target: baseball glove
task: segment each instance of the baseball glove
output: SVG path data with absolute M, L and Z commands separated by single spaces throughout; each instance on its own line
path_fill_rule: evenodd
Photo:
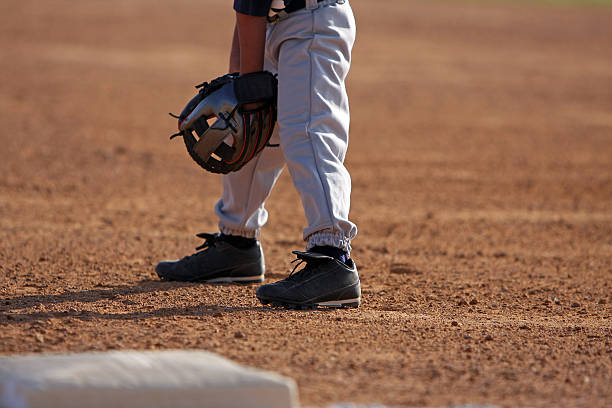
M 267 146 L 275 126 L 277 113 L 277 78 L 266 70 L 240 76 L 236 73 L 225 75 L 196 86 L 199 90 L 198 94 L 189 101 L 179 116 L 170 115 L 178 119 L 179 132 L 169 137 L 182 136 L 188 152 L 192 159 L 207 171 L 225 174 L 238 170 L 255 157 Z M 249 105 L 250 109 L 246 109 L 244 105 Z M 214 120 L 211 126 L 209 120 Z

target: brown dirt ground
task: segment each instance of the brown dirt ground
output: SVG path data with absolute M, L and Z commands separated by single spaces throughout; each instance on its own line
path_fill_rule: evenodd
M 232 26 L 232 12 L 228 1 L 43 1 L 0 2 L 0 113 L 2 149 L 0 159 L 0 353 L 186 348 L 209 350 L 248 365 L 273 370 L 296 379 L 304 405 L 323 405 L 341 401 L 412 405 L 438 405 L 473 402 L 513 406 L 612 406 L 612 8 L 442 1 L 353 2 L 360 29 L 348 88 L 352 98 L 352 139 L 347 161 L 354 183 L 352 216 L 361 229 L 353 250 L 362 277 L 364 301 L 359 310 L 302 312 L 262 308 L 254 297 L 254 286 L 204 285 L 159 282 L 151 271 L 157 260 L 188 254 L 198 242 L 192 234 L 216 229 L 212 207 L 220 192 L 220 177 L 204 173 L 188 159 L 180 141 L 167 141 L 176 124 L 165 113 L 178 110 L 192 93 L 192 85 L 224 71 Z M 285 277 L 290 267 L 290 250 L 302 248 L 301 231 L 305 223 L 299 200 L 286 174 L 269 200 L 270 221 L 262 236 L 270 281 Z

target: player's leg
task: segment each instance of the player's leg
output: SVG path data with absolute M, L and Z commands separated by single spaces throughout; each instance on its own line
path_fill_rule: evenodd
M 259 282 L 264 279 L 265 265 L 262 249 L 257 237 L 261 228 L 267 221 L 268 215 L 264 204 L 285 165 L 283 153 L 280 148 L 270 146 L 263 149 L 261 153 L 238 171 L 223 176 L 223 191 L 222 196 L 215 206 L 215 211 L 219 219 L 219 233 L 203 235 L 207 241 L 198 253 L 177 260 L 160 262 L 156 268 L 158 275 L 165 280 L 220 282 Z M 278 144 L 280 140 L 277 129 L 270 140 L 269 144 Z M 275 71 L 275 67 L 266 60 L 266 70 Z
M 302 199 L 308 226 L 304 231 L 304 238 L 307 242 L 307 249 L 320 245 L 329 245 L 350 251 L 350 241 L 356 234 L 356 227 L 348 218 L 350 203 L 351 182 L 349 174 L 343 164 L 347 147 L 350 115 L 344 80 L 348 72 L 355 29 L 353 16 L 349 5 L 323 2 L 318 9 L 310 10 L 304 9 L 277 23 L 269 38 L 270 58 L 278 64 L 279 93 L 278 123 L 280 132 L 280 141 L 292 179 Z
M 307 263 L 307 268 L 276 284 L 262 286 L 257 292 L 261 302 L 310 307 L 323 304 L 335 306 L 358 305 L 360 300 L 359 281 L 354 263 L 349 259 L 350 243 L 357 231 L 356 227 L 348 218 L 349 213 L 351 184 L 350 176 L 343 164 L 348 143 L 349 107 L 344 81 L 350 66 L 351 49 L 354 41 L 355 27 L 353 15 L 348 3 L 306 1 L 312 9 L 301 10 L 278 22 L 269 36 L 271 59 L 277 60 L 279 80 L 279 114 L 278 118 L 281 146 L 296 189 L 300 193 L 308 224 L 304 231 L 307 253 L 297 253 L 298 257 Z
M 162 261 L 155 268 L 161 279 L 179 281 L 231 282 L 260 282 L 264 280 L 265 264 L 262 248 L 256 237 L 267 220 L 267 212 L 264 206 L 264 202 L 282 171 L 284 164 L 282 153 L 278 147 L 266 147 L 259 156 L 247 163 L 241 170 L 223 176 L 223 195 L 216 205 L 215 210 L 220 220 L 219 224 L 220 232 L 213 234 L 198 234 L 207 241 L 200 247 L 198 252 L 178 260 Z M 271 144 L 274 142 L 276 135 L 271 138 Z
M 223 176 L 223 190 L 221 199 L 215 204 L 215 212 L 219 218 L 219 229 L 223 234 L 253 238 L 257 237 L 261 228 L 267 222 L 268 214 L 264 205 L 284 166 L 284 157 L 279 147 L 270 146 L 263 149 L 261 153 L 237 172 L 230 173 Z M 269 143 L 274 145 L 279 143 L 278 129 L 276 129 Z
M 265 266 L 264 255 L 257 237 L 259 230 L 267 221 L 267 212 L 264 207 L 264 202 L 282 170 L 283 166 L 282 154 L 278 148 L 266 147 L 259 156 L 249 162 L 239 171 L 223 176 L 223 195 L 215 207 L 220 219 L 220 232 L 212 234 L 197 234 L 206 240 L 202 246 L 197 248 L 198 252 L 178 260 L 162 261 L 156 267 L 157 274 L 164 280 L 214 282 L 236 282 L 241 283 L 260 282 L 264 280 Z

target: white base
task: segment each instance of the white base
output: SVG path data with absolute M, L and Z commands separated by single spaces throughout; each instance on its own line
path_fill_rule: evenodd
M 170 350 L 166 351 L 121 351 L 75 354 L 27 355 L 22 356 L 0 357 L 0 408 L 66 407 L 113 408 L 161 407 L 176 408 L 200 407 L 221 408 L 293 408 L 297 407 L 297 388 L 293 380 L 274 374 L 244 367 L 214 354 L 201 351 Z

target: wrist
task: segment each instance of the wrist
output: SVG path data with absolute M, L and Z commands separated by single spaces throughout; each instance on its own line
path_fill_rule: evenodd
M 266 21 L 265 17 L 258 17 L 246 15 L 240 13 L 236 13 L 236 25 L 239 38 L 240 52 L 239 56 L 240 62 L 240 73 L 243 74 L 262 71 L 264 64 L 264 53 L 266 37 Z
M 233 73 L 240 72 L 240 62 L 239 60 L 235 62 L 230 62 L 229 67 L 228 73 Z
M 235 26 L 234 29 L 229 61 L 229 73 L 234 73 L 240 71 L 240 48 L 239 35 L 237 26 Z

